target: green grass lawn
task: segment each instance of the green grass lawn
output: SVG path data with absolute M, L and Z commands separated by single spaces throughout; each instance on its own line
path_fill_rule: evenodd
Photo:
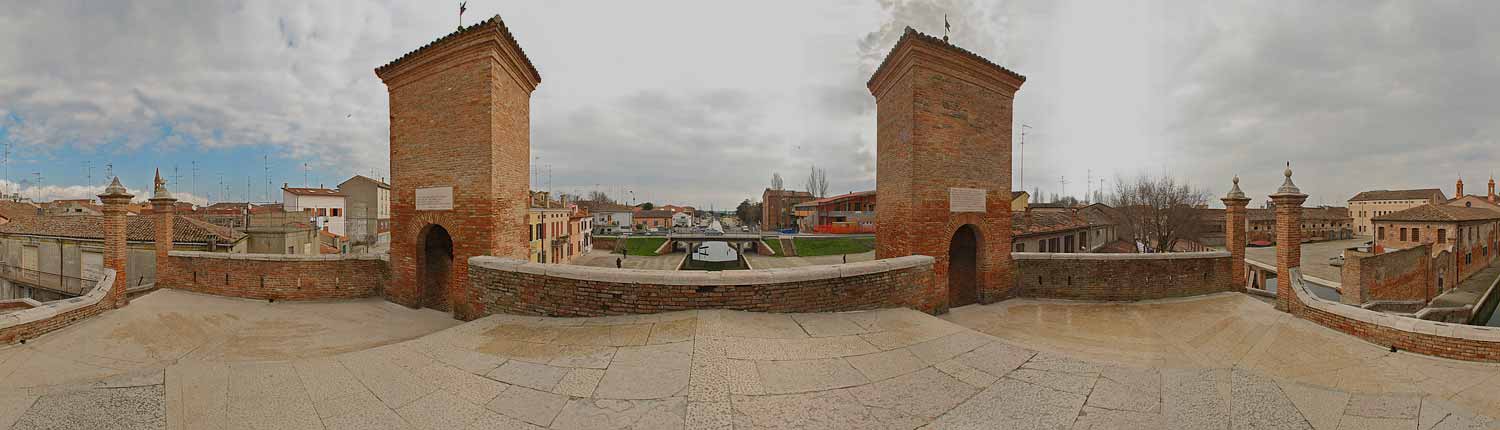
M 775 239 L 763 239 L 764 243 L 773 251 L 775 252 L 775 256 L 779 257 L 784 255 L 782 250 L 780 241 Z
M 866 237 L 850 238 L 837 237 L 833 238 L 807 238 L 799 237 L 793 239 L 798 256 L 810 257 L 817 256 L 863 253 L 874 249 L 875 242 L 873 238 Z
M 652 256 L 659 255 L 655 252 L 668 239 L 661 237 L 646 237 L 644 238 L 629 238 L 626 242 L 625 248 L 629 255 L 638 256 Z

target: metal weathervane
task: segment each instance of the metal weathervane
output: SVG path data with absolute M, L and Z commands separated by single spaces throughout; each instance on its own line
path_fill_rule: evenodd
M 948 20 L 947 14 L 945 12 L 944 19 L 944 23 L 945 31 L 943 39 L 945 42 L 949 41 L 949 33 L 951 29 L 951 26 Z
M 463 30 L 462 21 L 462 15 L 466 10 L 466 1 L 464 2 L 460 2 L 459 9 L 459 13 L 458 30 Z

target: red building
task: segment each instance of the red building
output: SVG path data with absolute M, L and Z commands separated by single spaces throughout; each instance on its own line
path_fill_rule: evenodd
M 876 192 L 871 190 L 818 199 L 796 204 L 793 212 L 797 219 L 799 231 L 823 233 L 873 233 L 875 229 L 875 216 Z

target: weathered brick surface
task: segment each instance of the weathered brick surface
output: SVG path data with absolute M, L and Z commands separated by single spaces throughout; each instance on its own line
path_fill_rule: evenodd
M 379 296 L 389 283 L 390 273 L 387 262 L 372 256 L 292 256 L 240 254 L 218 254 L 180 251 L 172 253 L 168 272 L 158 272 L 158 287 L 170 288 L 229 297 L 294 301 L 346 299 Z
M 102 258 L 105 267 L 113 270 L 117 275 L 104 301 L 108 307 L 115 308 L 126 306 L 129 302 L 126 294 L 128 274 L 126 273 L 127 243 L 126 237 L 127 213 L 126 207 L 133 196 L 125 192 L 123 187 L 113 189 L 120 186 L 117 177 L 107 190 L 105 194 L 99 196 L 104 205 L 103 212 L 104 247 Z
M 1426 355 L 1472 361 L 1500 362 L 1500 329 L 1488 328 L 1497 334 L 1488 336 L 1494 340 L 1487 340 L 1399 329 L 1394 327 L 1363 321 L 1313 306 L 1301 306 L 1298 316 L 1324 326 L 1362 339 L 1378 345 Z M 1426 321 L 1415 321 L 1414 324 L 1422 325 L 1435 333 L 1453 333 L 1456 329 L 1471 330 L 1482 330 L 1487 329 Z M 1389 318 L 1406 318 L 1395 316 Z
M 881 201 L 876 217 L 877 259 L 923 254 L 936 258 L 932 284 L 921 309 L 941 314 L 950 307 L 948 285 L 950 243 L 960 227 L 970 225 L 978 231 L 977 298 L 980 303 L 990 303 L 1011 296 L 1011 229 L 1010 220 L 1012 104 L 1024 78 L 946 42 L 908 29 L 867 85 L 877 100 L 877 192 Z M 949 189 L 956 187 L 985 189 L 985 212 L 950 212 Z
M 1193 253 L 1193 258 L 1182 258 L 1184 254 L 1164 254 L 1157 258 L 1132 258 L 1153 255 L 1147 254 L 1124 255 L 1120 254 L 1060 254 L 1014 253 L 1015 260 L 1017 297 L 1101 301 L 1132 301 L 1190 296 L 1232 291 L 1233 257 L 1223 252 Z
M 1271 196 L 1275 206 L 1277 232 L 1276 230 L 1277 244 L 1296 244 L 1296 246 L 1276 246 L 1278 279 L 1291 279 L 1290 273 L 1291 269 L 1300 267 L 1301 221 L 1301 206 L 1308 196 L 1300 194 L 1288 194 L 1278 193 Z M 1296 289 L 1288 288 L 1278 288 L 1278 295 L 1275 307 L 1279 310 L 1295 313 L 1300 305 L 1296 297 Z M 1286 176 L 1291 177 L 1289 168 Z
M 49 332 L 64 328 L 74 323 L 113 309 L 116 305 L 108 299 L 112 297 L 112 289 L 118 276 L 111 270 L 105 270 L 101 279 L 89 293 L 79 298 L 45 303 L 40 307 L 0 316 L 0 345 L 13 343 L 35 338 Z
M 484 313 L 467 294 L 469 257 L 484 255 L 526 258 L 528 251 L 527 213 L 529 157 L 529 96 L 541 79 L 497 16 L 441 39 L 375 71 L 388 87 L 390 112 L 392 242 L 391 249 L 392 282 L 386 297 L 398 303 L 453 311 L 458 318 L 467 319 Z M 422 292 L 421 268 L 426 264 L 423 238 L 435 226 L 439 226 L 451 236 L 453 262 L 446 286 L 434 292 Z M 416 210 L 415 190 L 428 187 L 453 187 L 453 210 Z
M 722 309 L 765 312 L 830 312 L 902 307 L 919 308 L 933 273 L 930 261 L 915 266 L 841 276 L 839 268 L 865 263 L 814 268 L 782 269 L 781 274 L 793 272 L 809 274 L 801 279 L 783 278 L 783 283 L 769 270 L 755 270 L 723 275 L 718 273 L 626 271 L 597 268 L 572 268 L 558 269 L 600 275 L 593 276 L 548 275 L 546 265 L 509 260 L 494 259 L 499 265 L 470 265 L 470 280 L 475 293 L 482 298 L 487 312 L 496 313 L 569 317 L 642 314 L 694 309 Z
M 1375 254 L 1346 250 L 1344 265 L 1341 269 L 1341 299 L 1343 303 L 1357 306 L 1372 301 L 1429 301 L 1437 295 L 1430 251 L 1427 244 L 1408 249 L 1380 254 Z
M 1225 246 L 1231 255 L 1231 261 L 1236 263 L 1231 266 L 1231 289 L 1235 291 L 1244 291 L 1247 284 L 1247 275 L 1245 265 L 1238 262 L 1244 262 L 1247 242 L 1246 227 L 1246 208 L 1250 200 L 1242 195 L 1238 195 L 1220 199 L 1226 205 L 1225 216 Z M 1236 176 L 1234 190 L 1238 192 L 1238 180 Z

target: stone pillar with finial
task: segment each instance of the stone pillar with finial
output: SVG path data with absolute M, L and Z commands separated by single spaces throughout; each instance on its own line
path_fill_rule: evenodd
M 114 283 L 105 298 L 103 303 L 115 308 L 123 307 L 129 303 L 125 293 L 129 276 L 126 272 L 126 237 L 127 207 L 133 197 L 120 182 L 116 176 L 102 194 L 98 196 L 103 203 L 104 250 L 103 257 L 105 267 L 115 270 Z
M 174 247 L 174 236 L 175 206 L 176 200 L 166 187 L 166 181 L 161 176 L 158 168 L 155 176 L 154 183 L 153 196 L 149 200 L 151 204 L 154 221 L 154 244 L 156 271 L 156 282 L 158 287 L 165 287 L 171 273 L 169 253 Z
M 1233 186 L 1226 196 L 1221 199 L 1225 206 L 1225 245 L 1231 255 L 1231 291 L 1244 291 L 1246 284 L 1246 270 L 1245 255 L 1247 242 L 1246 233 L 1246 209 L 1250 200 L 1242 191 L 1239 186 L 1239 179 L 1236 175 L 1232 180 Z
M 1300 255 L 1302 206 L 1308 196 L 1300 191 L 1291 180 L 1292 172 L 1289 161 L 1284 172 L 1285 181 L 1270 197 L 1275 207 L 1275 228 L 1277 265 L 1277 296 L 1275 309 L 1295 314 L 1300 311 L 1300 302 L 1297 297 L 1297 291 L 1293 288 L 1291 269 L 1300 268 Z

